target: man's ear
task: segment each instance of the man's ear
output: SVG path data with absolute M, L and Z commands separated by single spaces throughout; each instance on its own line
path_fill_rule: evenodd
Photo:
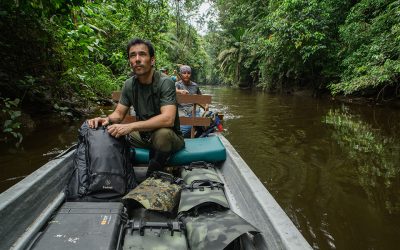
M 154 66 L 155 62 L 155 58 L 153 57 L 151 60 L 151 65 Z

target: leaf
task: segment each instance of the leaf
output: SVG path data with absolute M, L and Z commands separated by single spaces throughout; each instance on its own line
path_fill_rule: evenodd
M 86 77 L 85 75 L 77 74 L 77 75 L 81 81 L 84 81 Z
M 10 101 L 10 103 L 11 103 L 16 107 L 17 107 L 20 101 L 19 97 L 18 99 L 17 97 L 14 101 Z
M 13 132 L 9 132 L 16 138 L 18 138 L 18 133 L 11 131 Z
M 14 123 L 12 127 L 14 129 L 19 129 L 21 124 L 18 122 L 16 123 Z
M 14 120 L 16 120 L 14 119 L 18 117 L 21 116 L 21 111 L 15 111 L 11 113 L 11 119 Z
M 5 128 L 9 127 L 12 123 L 12 120 L 6 120 L 4 123 L 3 127 Z
M 88 24 L 88 26 L 95 30 L 104 34 L 107 35 L 107 34 L 108 33 L 103 30 L 91 24 Z

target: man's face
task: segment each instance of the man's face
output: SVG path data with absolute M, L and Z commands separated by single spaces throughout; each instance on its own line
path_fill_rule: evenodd
M 187 71 L 185 71 L 181 73 L 181 75 L 182 81 L 187 82 L 189 82 L 191 77 L 191 72 Z
M 155 57 L 151 58 L 147 47 L 145 44 L 138 44 L 131 46 L 129 50 L 129 58 L 130 64 L 133 70 L 135 75 L 140 76 L 147 75 L 150 71 L 151 73 L 152 66 L 154 63 L 154 58 Z

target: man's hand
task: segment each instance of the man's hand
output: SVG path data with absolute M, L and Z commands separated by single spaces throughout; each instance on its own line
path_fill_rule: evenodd
M 97 118 L 90 119 L 88 120 L 88 124 L 90 128 L 97 128 L 99 126 L 105 126 L 109 124 L 109 119 L 108 117 L 104 118 L 100 117 L 95 117 Z
M 114 137 L 118 138 L 125 135 L 129 134 L 132 130 L 130 124 L 114 124 L 109 126 L 108 125 L 107 129 L 110 135 L 114 136 Z

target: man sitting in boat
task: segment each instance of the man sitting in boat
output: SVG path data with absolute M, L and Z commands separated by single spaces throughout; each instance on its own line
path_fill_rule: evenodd
M 91 128 L 96 128 L 100 125 L 107 126 L 108 132 L 113 136 L 118 137 L 126 135 L 130 135 L 130 141 L 134 147 L 146 148 L 150 148 L 150 159 L 147 175 L 154 171 L 162 170 L 170 155 L 184 147 L 184 142 L 183 137 L 179 129 L 180 126 L 176 103 L 176 96 L 174 84 L 170 77 L 166 77 L 154 69 L 155 59 L 155 53 L 153 45 L 148 41 L 140 39 L 134 39 L 128 43 L 127 50 L 127 54 L 129 62 L 134 74 L 134 76 L 125 81 L 119 102 L 114 112 L 105 118 L 99 117 L 88 120 L 88 123 Z M 129 110 L 129 106 L 133 106 L 136 113 L 136 121 L 128 124 L 120 124 Z
M 176 70 L 173 70 L 173 75 L 172 73 L 171 79 L 175 82 L 180 81 L 181 80 L 179 75 Z
M 180 68 L 180 74 L 181 80 L 175 83 L 176 91 L 177 93 L 181 94 L 202 95 L 201 91 L 197 83 L 191 81 L 191 67 L 187 65 L 182 65 Z M 178 106 L 179 116 L 192 117 L 193 104 L 179 104 Z M 190 137 L 191 131 L 192 126 L 188 125 L 184 125 L 179 127 L 185 137 Z M 200 116 L 200 110 L 196 110 L 196 116 Z M 208 105 L 206 105 L 205 108 L 206 112 L 208 109 Z

